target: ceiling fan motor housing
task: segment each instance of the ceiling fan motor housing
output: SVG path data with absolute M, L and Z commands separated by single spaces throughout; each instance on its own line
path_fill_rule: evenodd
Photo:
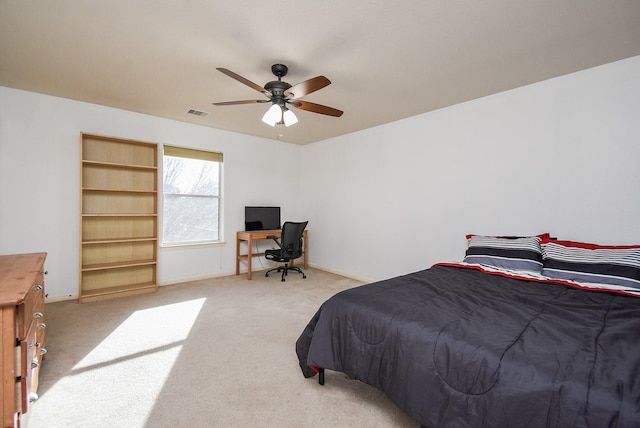
M 270 81 L 263 87 L 275 97 L 284 97 L 284 91 L 285 91 L 293 86 L 288 83 L 280 80 L 278 81 Z
M 288 67 L 283 64 L 273 64 L 271 68 L 273 74 L 279 79 L 276 81 L 270 81 L 263 87 L 272 94 L 274 98 L 284 98 L 284 91 L 285 91 L 293 86 L 288 83 L 283 81 L 280 79 L 288 73 Z

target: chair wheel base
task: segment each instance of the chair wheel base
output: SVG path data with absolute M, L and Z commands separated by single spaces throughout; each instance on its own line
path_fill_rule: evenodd
M 265 273 L 265 277 L 269 277 L 269 274 L 274 271 L 278 273 L 282 272 L 281 281 L 281 282 L 285 282 L 289 272 L 292 271 L 296 272 L 302 275 L 302 278 L 305 279 L 307 278 L 306 274 L 298 267 L 292 267 L 285 265 L 286 266 L 281 266 L 277 268 L 274 268 L 269 270 Z

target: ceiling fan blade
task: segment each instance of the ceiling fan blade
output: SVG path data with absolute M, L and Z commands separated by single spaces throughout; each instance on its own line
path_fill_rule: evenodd
M 230 77 L 242 83 L 251 88 L 268 96 L 272 96 L 267 90 L 251 81 L 225 68 L 216 68 L 217 70 Z
M 271 102 L 268 100 L 243 100 L 239 101 L 234 101 L 222 102 L 212 103 L 213 105 L 220 106 L 232 105 L 247 104 L 258 103 L 262 103 Z
M 318 76 L 299 83 L 284 91 L 284 96 L 287 96 L 293 93 L 293 97 L 299 98 L 323 88 L 331 84 L 330 80 L 324 76 Z
M 343 111 L 330 107 L 306 101 L 299 100 L 295 100 L 289 101 L 289 104 L 299 109 L 321 114 L 337 117 L 340 117 L 343 113 Z

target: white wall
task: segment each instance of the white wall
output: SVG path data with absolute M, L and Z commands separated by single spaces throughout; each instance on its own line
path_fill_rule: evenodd
M 305 167 L 304 216 L 308 218 L 312 236 L 310 256 L 314 265 L 366 279 L 376 280 L 425 268 L 438 261 L 463 260 L 467 234 L 533 234 L 548 232 L 561 238 L 608 244 L 639 244 L 640 238 L 640 56 L 629 59 L 487 97 L 364 131 L 305 146 L 302 157 Z M 429 97 L 429 89 L 425 87 L 422 96 Z
M 380 279 L 428 267 L 438 261 L 463 259 L 466 233 L 507 234 L 533 234 L 547 231 L 561 238 L 611 244 L 640 243 L 640 199 L 637 195 L 640 179 L 640 56 L 558 78 L 345 136 L 301 147 L 99 106 L 0 87 L 0 253 L 48 251 L 48 293 L 53 299 L 77 295 L 79 252 L 79 136 L 80 131 L 222 151 L 224 155 L 224 223 L 225 245 L 160 250 L 159 282 L 168 283 L 233 272 L 235 268 L 235 231 L 242 228 L 244 205 L 280 204 L 285 219 L 310 221 L 310 260 L 313 265 L 365 279 Z M 283 162 L 298 163 L 304 182 L 292 186 L 289 174 L 277 167 Z
M 224 153 L 223 213 L 225 245 L 160 249 L 158 281 L 162 284 L 235 272 L 235 232 L 244 228 L 244 205 L 279 205 L 284 219 L 298 219 L 300 215 L 299 189 L 291 179 L 289 170 L 284 171 L 278 166 L 284 163 L 291 165 L 294 175 L 301 173 L 295 169 L 301 157 L 301 148 L 297 146 L 90 104 L 0 87 L 0 254 L 47 251 L 48 255 L 46 266 L 49 272 L 47 279 L 47 291 L 51 299 L 77 296 L 79 276 L 80 187 L 80 132 L 84 132 L 220 151 Z

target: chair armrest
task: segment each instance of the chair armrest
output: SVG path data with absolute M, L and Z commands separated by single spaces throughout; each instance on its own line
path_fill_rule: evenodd
M 277 238 L 279 238 L 278 237 L 274 235 L 271 235 L 267 236 L 267 239 L 272 239 L 281 249 L 281 245 Z

